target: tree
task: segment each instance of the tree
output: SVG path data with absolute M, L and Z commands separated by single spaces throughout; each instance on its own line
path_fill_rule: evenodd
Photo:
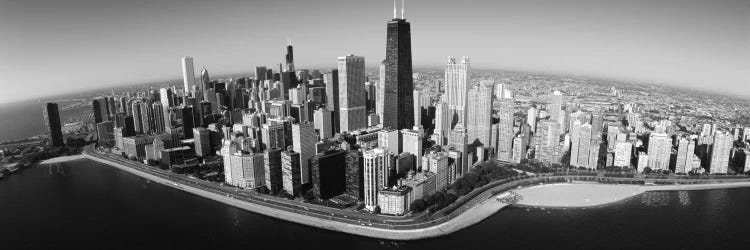
M 124 152 L 121 152 L 121 156 L 125 159 L 128 159 L 128 155 Z
M 653 172 L 653 170 L 649 167 L 645 167 L 643 171 L 643 173 L 648 174 L 654 173 Z
M 375 214 L 380 214 L 381 212 L 381 210 L 379 206 L 377 206 L 373 209 L 372 213 Z
M 315 198 L 315 196 L 313 190 L 308 190 L 304 195 L 303 197 L 305 201 L 309 202 L 314 200 Z
M 256 190 L 258 191 L 257 192 L 261 194 L 269 194 L 270 192 L 270 191 L 266 186 L 262 186 Z
M 411 203 L 410 207 L 413 211 L 418 212 L 422 212 L 426 208 L 426 204 L 423 199 L 416 199 Z

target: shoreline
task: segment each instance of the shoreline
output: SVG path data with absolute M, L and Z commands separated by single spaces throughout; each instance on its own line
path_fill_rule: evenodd
M 493 215 L 511 204 L 503 203 L 494 199 L 511 191 L 521 194 L 524 190 L 541 189 L 547 189 L 561 185 L 587 185 L 581 182 L 548 184 L 517 188 L 508 190 L 480 201 L 465 211 L 448 220 L 436 225 L 414 229 L 391 229 L 348 223 L 316 217 L 301 213 L 297 213 L 275 208 L 270 206 L 248 202 L 187 185 L 166 179 L 104 159 L 84 153 L 78 158 L 65 158 L 71 160 L 83 158 L 114 167 L 137 176 L 177 189 L 219 202 L 247 211 L 287 221 L 323 229 L 384 240 L 415 240 L 438 237 L 458 231 L 471 226 Z M 639 192 L 624 196 L 614 202 L 620 201 L 648 191 L 669 191 L 719 189 L 729 188 L 750 187 L 750 181 L 742 181 L 744 182 L 658 186 L 650 186 L 615 184 L 598 184 L 588 183 L 588 185 L 596 185 L 619 189 L 623 186 L 633 186 L 640 187 Z M 602 206 L 608 203 L 574 207 L 578 208 Z M 520 206 L 525 206 L 522 202 L 518 202 Z M 423 223 L 436 223 L 432 221 Z
M 510 204 L 501 203 L 492 198 L 484 200 L 471 208 L 471 212 L 465 212 L 446 222 L 436 225 L 419 229 L 387 229 L 358 225 L 323 219 L 302 214 L 285 211 L 224 196 L 186 185 L 181 184 L 145 173 L 125 166 L 89 155 L 84 155 L 87 159 L 108 165 L 146 179 L 180 190 L 200 196 L 248 211 L 268 216 L 287 221 L 328 230 L 368 237 L 387 240 L 415 240 L 436 237 L 449 234 L 475 224 L 494 214 Z

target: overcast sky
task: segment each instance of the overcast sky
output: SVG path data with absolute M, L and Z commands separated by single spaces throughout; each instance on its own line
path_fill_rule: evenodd
M 315 65 L 334 65 L 337 57 L 351 53 L 365 56 L 368 68 L 384 59 L 386 22 L 393 16 L 392 0 L 277 0 L 259 1 L 237 0 L 134 0 L 122 1 L 100 0 L 0 0 L 0 103 L 110 85 L 181 78 L 180 58 L 187 55 L 194 56 L 196 73 L 204 64 L 211 73 L 249 73 L 257 65 L 273 66 L 282 61 L 287 38 L 295 45 L 295 62 L 298 68 Z M 412 24 L 412 51 L 415 66 L 442 65 L 448 55 L 471 57 L 473 67 L 569 73 L 653 82 L 750 95 L 750 1 L 744 0 L 523 0 L 407 0 L 406 17 Z

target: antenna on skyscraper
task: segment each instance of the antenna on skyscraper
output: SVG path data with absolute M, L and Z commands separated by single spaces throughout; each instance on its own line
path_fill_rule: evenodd
M 393 18 L 396 19 L 397 17 L 397 13 L 396 0 L 394 0 L 393 3 Z
M 404 16 L 404 11 L 405 7 L 404 6 L 405 0 L 402 0 L 402 4 L 401 15 L 401 19 L 405 19 Z

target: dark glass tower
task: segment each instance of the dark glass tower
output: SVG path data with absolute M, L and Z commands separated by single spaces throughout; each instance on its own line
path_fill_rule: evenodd
M 383 127 L 397 129 L 406 129 L 411 128 L 414 124 L 413 92 L 414 88 L 412 74 L 412 61 L 411 48 L 410 25 L 403 16 L 403 11 L 402 18 L 395 18 L 387 23 L 387 31 L 384 90 L 395 91 L 397 106 L 396 114 L 383 114 Z M 385 109 L 383 112 L 388 113 Z
M 63 137 L 61 129 L 61 125 L 59 111 L 57 103 L 47 103 L 44 117 L 50 133 L 53 146 L 63 146 Z
M 293 72 L 295 71 L 294 66 L 293 51 L 293 47 L 290 42 L 290 44 L 286 47 L 287 51 L 285 58 L 286 67 L 287 71 Z

